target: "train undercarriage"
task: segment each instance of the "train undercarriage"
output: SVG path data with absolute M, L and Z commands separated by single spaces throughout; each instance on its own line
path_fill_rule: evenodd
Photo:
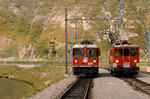
M 73 75 L 82 76 L 97 76 L 98 74 L 98 67 L 73 67 Z
M 122 74 L 120 73 L 125 74 L 138 75 L 139 71 L 139 67 L 127 68 L 120 68 L 116 67 L 118 68 L 111 68 L 110 71 L 112 75 L 113 75 Z

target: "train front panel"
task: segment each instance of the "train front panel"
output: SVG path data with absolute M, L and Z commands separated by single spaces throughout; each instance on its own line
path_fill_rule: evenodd
M 109 64 L 111 72 L 111 73 L 116 72 L 130 73 L 134 74 L 138 74 L 139 68 L 139 47 L 113 47 L 109 52 Z
M 100 50 L 96 47 L 91 47 L 85 46 L 87 47 L 83 46 L 85 47 L 73 47 L 73 58 L 72 56 L 73 63 L 72 61 L 73 65 L 72 63 L 73 69 L 73 74 L 76 75 L 83 75 L 87 76 L 88 75 L 98 75 L 98 68 L 99 62 Z

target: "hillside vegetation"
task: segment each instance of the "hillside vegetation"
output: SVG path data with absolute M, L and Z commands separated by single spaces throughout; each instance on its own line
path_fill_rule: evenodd
M 11 44 L 9 44 L 0 50 L 0 55 L 4 57 L 11 57 L 15 54 L 11 54 L 14 52 L 18 53 L 18 57 L 23 56 L 20 58 L 29 57 L 33 53 L 35 58 L 37 57 L 44 58 L 48 58 L 49 48 L 51 48 L 52 57 L 58 56 L 58 57 L 62 54 L 64 57 L 64 53 L 65 29 L 64 31 L 65 25 L 64 21 L 65 15 L 65 8 L 68 8 L 68 18 L 108 18 L 113 19 L 117 17 L 119 8 L 118 2 L 121 0 L 10 0 L 0 0 L 0 36 L 10 38 L 15 41 L 20 42 L 25 46 L 23 47 L 19 47 L 19 44 L 14 44 L 15 47 L 11 47 L 10 48 Z M 141 51 L 141 56 L 146 58 L 146 47 L 147 47 L 146 43 L 146 39 L 148 28 L 150 28 L 150 0 L 124 0 L 125 7 L 123 17 L 123 27 L 120 28 L 120 39 L 124 40 L 128 40 L 132 43 L 140 46 Z M 109 48 L 110 41 L 108 37 L 109 32 L 116 34 L 117 31 L 115 29 L 121 25 L 119 24 L 112 20 L 113 21 L 78 21 L 78 41 L 85 38 L 89 38 L 99 45 L 102 51 L 102 55 L 101 60 L 106 62 L 107 58 L 107 52 Z M 72 41 L 72 32 L 74 31 L 75 21 L 69 21 L 68 32 L 68 40 L 70 44 Z M 5 49 L 9 49 L 13 52 L 7 51 L 1 51 Z M 3 55 L 7 53 L 10 55 Z M 25 53 L 22 52 L 23 48 Z

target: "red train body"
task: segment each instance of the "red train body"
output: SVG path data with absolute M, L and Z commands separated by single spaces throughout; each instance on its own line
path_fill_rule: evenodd
M 73 73 L 74 75 L 85 76 L 98 75 L 98 69 L 99 61 L 100 51 L 96 44 L 75 44 L 73 47 L 73 55 L 72 59 Z
M 128 44 L 124 45 L 116 45 L 112 47 L 109 51 L 109 69 L 111 73 L 111 74 L 115 74 L 120 72 L 121 73 L 132 74 L 136 74 L 134 75 L 138 74 L 139 70 L 139 47 L 135 45 L 131 45 Z

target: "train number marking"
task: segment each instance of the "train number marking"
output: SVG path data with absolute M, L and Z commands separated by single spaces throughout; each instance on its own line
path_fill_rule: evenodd
M 93 62 L 89 62 L 88 65 L 93 65 Z

